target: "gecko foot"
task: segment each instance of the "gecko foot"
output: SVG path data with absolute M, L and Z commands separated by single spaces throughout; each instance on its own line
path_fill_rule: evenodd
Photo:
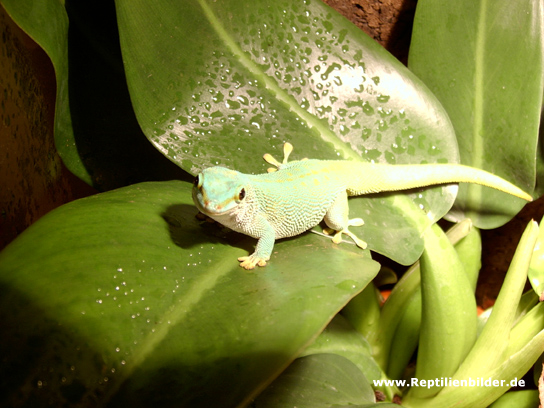
M 239 262 L 240 260 L 240 266 L 248 270 L 254 269 L 257 265 L 262 267 L 266 266 L 267 262 L 267 259 L 261 258 L 253 254 L 251 255 L 237 258 Z
M 283 161 L 284 162 L 280 162 L 270 154 L 268 153 L 264 154 L 263 159 L 268 163 L 276 167 L 277 168 L 270 168 L 266 171 L 270 172 L 268 173 L 276 171 L 280 168 L 282 164 L 286 164 L 288 162 L 288 158 L 292 151 L 293 151 L 293 147 L 291 143 L 286 142 L 283 147 L 284 158 Z
M 368 245 L 366 242 L 360 239 L 353 233 L 346 228 L 346 229 L 339 231 L 330 228 L 326 228 L 322 231 L 327 235 L 333 235 L 332 242 L 339 245 L 342 241 L 342 234 L 346 234 L 354 241 L 356 245 L 362 249 L 366 249 Z M 349 225 L 358 226 L 362 225 L 363 219 L 354 219 L 350 221 Z M 350 222 L 357 222 L 353 224 Z
M 367 244 L 366 242 L 360 239 L 354 234 L 351 232 L 347 230 L 345 230 L 341 232 L 352 238 L 352 239 L 356 244 L 356 245 L 362 249 L 366 249 L 368 245 Z
M 325 235 L 330 235 L 334 236 L 332 238 L 333 243 L 338 244 L 339 244 L 343 241 L 342 238 L 342 231 L 338 231 L 331 228 L 325 228 L 324 227 L 323 232 Z

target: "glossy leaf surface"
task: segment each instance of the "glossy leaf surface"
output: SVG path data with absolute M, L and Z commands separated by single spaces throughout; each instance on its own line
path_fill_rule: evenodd
M 442 103 L 453 123 L 458 140 L 462 163 L 490 171 L 512 182 L 527 191 L 533 192 L 535 181 L 536 153 L 542 101 L 544 66 L 543 40 L 544 20 L 543 4 L 540 0 L 500 1 L 481 1 L 463 0 L 454 2 L 443 0 L 426 0 L 418 2 L 408 65 L 429 87 Z M 520 200 L 472 185 L 462 185 L 452 219 L 471 218 L 477 227 L 492 228 L 502 225 L 525 204 Z
M 26 231 L 0 254 L 0 269 L 3 366 L 2 398 L 7 405 L 13 405 L 21 394 L 29 404 L 36 399 L 61 403 L 119 406 L 181 405 L 192 406 L 235 406 L 249 399 L 270 382 L 312 341 L 338 311 L 377 274 L 378 266 L 365 252 L 350 245 L 333 246 L 330 240 L 311 234 L 278 243 L 268 267 L 249 273 L 239 267 L 236 257 L 247 253 L 256 242 L 233 232 L 226 243 L 221 227 L 196 220 L 188 183 L 165 182 L 141 184 L 75 201 L 48 214 Z

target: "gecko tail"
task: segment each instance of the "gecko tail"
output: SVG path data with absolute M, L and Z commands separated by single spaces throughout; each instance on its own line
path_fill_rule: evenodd
M 410 165 L 367 164 L 362 176 L 365 180 L 355 184 L 363 187 L 367 192 L 359 192 L 357 188 L 347 193 L 354 195 L 377 192 L 395 191 L 435 185 L 457 183 L 463 182 L 485 186 L 513 195 L 528 201 L 534 200 L 530 195 L 518 187 L 498 176 L 483 170 L 459 164 L 432 164 Z

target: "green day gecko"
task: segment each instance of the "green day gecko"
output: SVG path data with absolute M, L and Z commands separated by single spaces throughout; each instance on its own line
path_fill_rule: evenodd
M 192 194 L 196 207 L 204 214 L 233 230 L 258 239 L 255 252 L 248 256 L 237 258 L 244 269 L 253 269 L 256 265 L 265 266 L 271 255 L 275 240 L 297 235 L 317 225 L 324 219 L 329 228 L 324 232 L 333 234 L 333 243 L 341 243 L 343 233 L 352 238 L 360 248 L 366 248 L 367 244 L 350 231 L 348 227 L 363 225 L 361 218 L 349 219 L 348 197 L 380 192 L 404 190 L 432 185 L 463 182 L 484 185 L 530 201 L 532 197 L 514 185 L 497 176 L 482 170 L 458 164 L 387 165 L 343 160 L 322 160 L 308 159 L 286 162 L 293 149 L 292 144 L 284 143 L 284 159 L 281 163 L 269 154 L 264 155 L 265 160 L 277 168 L 270 168 L 268 173 L 256 175 L 245 174 L 219 166 L 206 169 L 195 178 Z

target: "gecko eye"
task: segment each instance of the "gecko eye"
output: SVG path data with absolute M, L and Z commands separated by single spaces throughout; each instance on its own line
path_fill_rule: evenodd
M 238 196 L 238 201 L 242 201 L 245 197 L 245 190 L 246 189 L 242 188 L 239 193 Z
M 200 175 L 197 175 L 194 180 L 193 184 L 195 187 L 199 187 L 200 183 Z

